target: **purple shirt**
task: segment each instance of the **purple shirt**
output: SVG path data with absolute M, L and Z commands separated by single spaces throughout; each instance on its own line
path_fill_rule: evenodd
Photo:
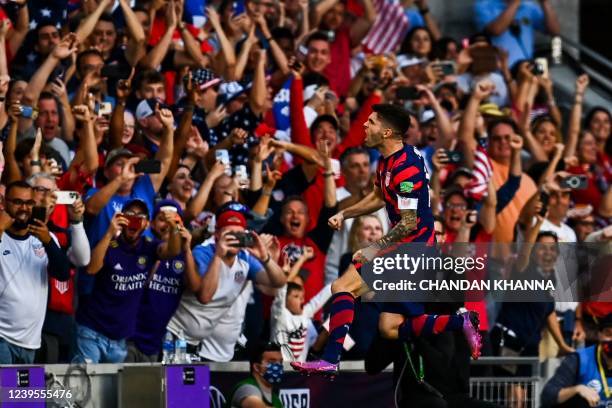
M 77 322 L 111 339 L 119 340 L 127 338 L 134 334 L 136 323 L 136 318 L 143 293 L 152 268 L 158 258 L 157 251 L 160 242 L 147 237 L 142 237 L 134 247 L 130 246 L 121 239 L 112 240 L 106 253 L 103 267 L 95 277 L 95 283 L 93 291 L 89 296 L 83 297 L 78 309 L 76 317 Z
M 167 325 L 178 306 L 183 292 L 184 284 L 185 260 L 183 254 L 171 260 L 161 260 L 143 295 L 138 314 L 136 326 L 136 334 L 131 339 L 140 351 L 148 355 L 156 354 L 160 352 Z

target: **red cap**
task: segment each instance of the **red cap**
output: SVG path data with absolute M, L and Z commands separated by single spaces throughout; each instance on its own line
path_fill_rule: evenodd
M 227 226 L 233 226 L 231 225 L 240 226 L 246 229 L 247 223 L 246 218 L 241 212 L 235 211 L 225 211 L 219 215 L 216 220 L 216 228 L 220 229 Z

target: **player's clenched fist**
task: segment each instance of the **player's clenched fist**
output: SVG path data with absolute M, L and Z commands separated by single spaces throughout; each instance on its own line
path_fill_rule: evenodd
M 333 229 L 338 230 L 342 227 L 344 219 L 343 213 L 341 212 L 340 212 L 328 219 L 328 225 Z

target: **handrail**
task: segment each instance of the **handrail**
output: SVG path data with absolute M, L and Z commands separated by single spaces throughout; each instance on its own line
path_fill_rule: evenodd
M 578 49 L 582 53 L 583 53 L 607 68 L 612 71 L 612 62 L 600 54 L 588 47 L 574 41 L 562 35 L 559 37 L 563 40 L 563 44 L 567 44 L 572 47 Z

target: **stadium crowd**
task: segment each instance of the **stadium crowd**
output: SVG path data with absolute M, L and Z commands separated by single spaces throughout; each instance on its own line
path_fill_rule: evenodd
M 378 103 L 404 107 L 411 119 L 403 143 L 414 146 L 426 161 L 437 242 L 554 243 L 606 242 L 612 239 L 612 166 L 611 113 L 605 108 L 582 109 L 590 78 L 578 76 L 572 108 L 566 113 L 557 106 L 548 62 L 534 56 L 535 31 L 559 35 L 560 25 L 550 0 L 476 0 L 473 10 L 475 34 L 464 41 L 443 35 L 425 0 L 224 0 L 207 2 L 187 0 L 9 0 L 0 5 L 0 122 L 2 146 L 0 234 L 0 364 L 77 362 L 106 363 L 161 361 L 165 339 L 185 339 L 187 353 L 208 362 L 245 359 L 245 343 L 271 340 L 281 353 L 265 363 L 252 359 L 257 381 L 238 393 L 236 407 L 258 390 L 257 384 L 276 382 L 279 361 L 305 361 L 321 354 L 327 337 L 325 304 L 332 295 L 331 285 L 347 268 L 355 252 L 387 234 L 390 225 L 383 209 L 330 228 L 328 220 L 368 195 L 374 188 L 378 151 L 364 146 L 364 125 Z M 597 343 L 597 323 L 612 312 L 610 303 L 506 303 L 496 308 L 483 301 L 465 303 L 466 308 L 479 313 L 484 355 L 552 355 L 573 353 L 578 345 Z M 363 359 L 377 337 L 378 305 L 358 301 L 343 358 Z M 546 327 L 556 345 L 546 350 L 539 348 Z M 543 261 L 532 274 L 556 265 Z M 275 347 L 259 350 L 259 359 Z

